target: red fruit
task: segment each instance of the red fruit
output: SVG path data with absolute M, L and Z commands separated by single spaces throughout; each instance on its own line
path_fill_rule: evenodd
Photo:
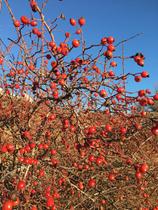
M 79 182 L 78 185 L 79 189 L 81 190 L 85 189 L 84 188 L 83 182 Z
M 104 52 L 104 56 L 105 56 L 109 59 L 110 59 L 114 56 L 113 55 L 112 51 L 108 50 Z
M 21 180 L 18 182 L 17 189 L 19 190 L 23 190 L 25 187 L 26 186 L 25 181 Z
M 114 173 L 110 173 L 108 177 L 108 178 L 110 181 L 114 181 L 115 179 L 115 174 Z
M 126 134 L 127 130 L 126 128 L 122 127 L 120 130 L 121 134 L 124 134 L 122 135 Z
M 115 76 L 115 74 L 111 69 L 108 73 L 109 76 L 111 77 Z
M 34 20 L 33 19 L 30 23 L 31 26 L 33 27 L 37 26 L 37 22 Z
M 0 65 L 4 64 L 3 63 L 3 59 L 4 58 L 0 57 Z
M 74 47 L 76 48 L 79 47 L 80 43 L 79 40 L 75 39 L 72 41 L 73 48 Z
M 77 25 L 76 24 L 76 20 L 72 18 L 70 20 L 70 24 L 73 26 Z
M 144 90 L 139 90 L 138 92 L 138 96 L 142 97 L 146 95 L 146 91 Z
M 126 91 L 125 90 L 123 87 L 118 87 L 117 90 L 118 93 L 122 93 Z
M 133 57 L 135 62 L 138 63 L 138 61 L 142 60 L 141 59 L 140 55 L 137 55 Z
M 149 167 L 146 163 L 143 163 L 140 167 L 140 169 L 139 167 L 140 172 L 145 173 L 148 171 Z
M 113 60 L 110 64 L 110 66 L 115 67 L 117 66 L 117 63 L 114 61 Z
M 90 188 L 94 188 L 96 185 L 96 180 L 92 178 L 88 181 L 88 185 Z
M 50 43 L 49 41 L 49 47 L 54 48 L 56 46 L 55 42 L 51 41 Z
M 16 198 L 11 202 L 13 203 L 13 207 L 15 207 L 19 205 L 20 203 L 20 199 L 18 197 Z
M 47 207 L 51 207 L 54 206 L 54 199 L 52 197 L 48 197 L 47 200 L 46 205 Z
M 112 130 L 112 126 L 109 124 L 108 123 L 105 127 L 106 131 L 111 132 Z
M 108 44 L 112 44 L 115 40 L 112 36 L 109 36 L 107 39 Z
M 102 165 L 103 161 L 103 158 L 101 157 L 97 157 L 96 159 L 96 163 L 98 166 Z
M 32 206 L 31 210 L 38 210 L 36 206 Z
M 95 134 L 96 132 L 96 127 L 95 126 L 91 126 L 90 128 L 89 126 L 88 133 L 89 134 Z
M 85 25 L 86 22 L 84 17 L 80 17 L 78 21 L 79 25 L 81 26 Z
M 20 18 L 22 23 L 25 24 L 29 24 L 29 19 L 25 16 L 21 16 L 21 18 Z
M 101 40 L 101 44 L 104 45 L 108 44 L 107 43 L 107 38 L 105 37 L 104 36 Z
M 153 135 L 158 136 L 158 126 L 156 126 L 152 128 L 151 131 L 153 134 Z
M 7 145 L 5 144 L 1 146 L 1 150 L 0 150 L 3 154 L 4 153 L 8 152 Z
M 142 77 L 144 78 L 149 77 L 149 73 L 147 71 L 143 71 L 141 74 Z
M 13 202 L 10 200 L 6 201 L 2 206 L 2 210 L 12 210 L 13 206 Z
M 142 77 L 140 76 L 135 76 L 135 78 L 134 78 L 136 82 L 140 82 L 142 79 Z
M 144 61 L 145 60 L 141 59 L 137 62 L 138 65 L 143 67 L 144 65 Z
M 37 7 L 37 2 L 36 4 L 35 0 L 30 0 L 30 6 L 33 12 L 36 12 L 38 8 Z
M 68 32 L 66 32 L 65 35 L 66 38 L 69 38 L 70 37 L 70 33 Z
M 9 143 L 6 145 L 8 152 L 13 152 L 15 149 L 14 145 L 10 143 Z
M 94 162 L 95 160 L 95 156 L 93 155 L 89 155 L 88 159 L 90 162 Z
M 19 20 L 15 20 L 14 23 L 15 28 L 16 27 L 20 27 L 20 21 Z
M 99 93 L 100 96 L 104 98 L 105 97 L 107 96 L 107 92 L 105 90 L 101 90 Z
M 142 125 L 138 123 L 135 123 L 135 126 L 137 130 L 138 130 L 142 129 Z
M 38 28 L 33 28 L 32 31 L 33 34 L 38 35 L 39 31 Z
M 153 97 L 154 100 L 158 100 L 158 93 L 156 93 Z
M 115 51 L 115 49 L 114 45 L 111 44 L 107 46 L 107 50 L 111 51 L 111 52 Z
M 76 34 L 81 34 L 82 30 L 81 29 L 77 29 L 76 32 Z
M 142 172 L 141 174 L 138 170 L 135 174 L 135 176 L 137 179 L 141 179 L 142 177 Z

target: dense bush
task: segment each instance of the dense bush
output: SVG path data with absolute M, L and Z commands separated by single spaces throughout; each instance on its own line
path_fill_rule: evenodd
M 4 0 L 10 14 L 17 33 L 17 40 L 10 39 L 8 46 L 3 46 L 0 55 L 1 80 L 0 107 L 0 172 L 1 206 L 3 210 L 12 209 L 49 209 L 53 210 L 74 209 L 135 209 L 144 210 L 150 209 L 154 210 L 158 209 L 158 181 L 157 177 L 158 159 L 157 143 L 158 129 L 158 122 L 156 113 L 152 115 L 146 111 L 146 107 L 153 106 L 158 99 L 157 94 L 153 95 L 149 89 L 143 90 L 138 90 L 137 94 L 130 93 L 125 86 L 129 77 L 133 77 L 135 82 L 139 82 L 149 76 L 148 72 L 143 70 L 136 73 L 125 73 L 124 66 L 125 61 L 132 60 L 143 69 L 145 58 L 143 54 L 135 52 L 131 56 L 119 55 L 115 56 L 115 51 L 135 36 L 117 43 L 112 36 L 103 37 L 95 44 L 88 46 L 83 38 L 83 32 L 86 20 L 82 17 L 77 20 L 71 18 L 69 23 L 75 32 L 75 39 L 69 32 L 65 32 L 65 38 L 59 42 L 55 41 L 55 34 L 56 22 L 65 18 L 62 14 L 50 24 L 45 19 L 43 12 L 44 4 L 40 8 L 35 0 L 30 0 L 29 5 L 32 12 L 31 18 L 24 16 L 16 19 L 8 1 Z M 122 73 L 118 76 L 117 67 L 122 68 Z M 16 56 L 11 56 L 16 50 Z

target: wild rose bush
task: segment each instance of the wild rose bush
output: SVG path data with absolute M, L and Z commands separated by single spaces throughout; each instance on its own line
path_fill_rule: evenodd
M 79 17 L 77 21 L 73 18 L 66 22 L 72 26 L 72 33 L 65 31 L 63 40 L 57 42 L 55 36 L 56 23 L 65 20 L 63 13 L 50 24 L 45 18 L 43 10 L 46 6 L 46 1 L 40 7 L 35 0 L 29 0 L 28 8 L 32 12 L 31 17 L 24 16 L 16 18 L 8 1 L 4 0 L 17 34 L 16 40 L 9 38 L 10 42 L 7 47 L 1 42 L 0 66 L 1 70 L 0 117 L 0 172 L 1 206 L 2 210 L 11 209 L 49 209 L 53 210 L 58 209 L 140 209 L 158 209 L 157 199 L 158 189 L 157 171 L 158 161 L 157 149 L 158 121 L 156 115 L 152 116 L 147 110 L 148 105 L 153 105 L 158 99 L 158 94 L 152 95 L 149 89 L 138 90 L 136 95 L 126 89 L 126 82 L 129 77 L 133 77 L 135 83 L 148 78 L 150 74 L 143 69 L 145 57 L 141 52 L 134 52 L 132 56 L 116 55 L 117 49 L 131 39 L 135 38 L 139 34 L 117 43 L 112 36 L 102 37 L 97 43 L 87 46 L 83 34 L 86 21 L 84 17 Z M 132 59 L 142 69 L 137 73 L 125 73 L 124 62 L 127 62 Z M 122 69 L 122 73 L 118 76 L 117 67 Z M 11 55 L 16 52 L 15 56 Z

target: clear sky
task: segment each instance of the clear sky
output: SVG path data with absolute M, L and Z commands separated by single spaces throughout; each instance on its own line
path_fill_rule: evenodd
M 129 62 L 125 63 L 125 71 L 128 72 L 129 71 L 134 73 L 146 70 L 150 73 L 150 79 L 144 79 L 142 83 L 129 82 L 128 86 L 130 89 L 135 88 L 133 89 L 149 88 L 153 90 L 158 87 L 158 0 L 65 0 L 61 1 L 55 0 L 49 0 L 48 5 L 45 10 L 47 18 L 48 16 L 51 21 L 62 12 L 66 17 L 67 22 L 61 22 L 59 29 L 62 29 L 61 37 L 63 37 L 64 31 L 68 31 L 72 32 L 72 26 L 69 25 L 69 18 L 73 17 L 77 19 L 82 16 L 84 16 L 86 20 L 86 25 L 83 30 L 84 30 L 84 36 L 87 41 L 87 43 L 91 44 L 99 41 L 102 37 L 111 35 L 115 37 L 116 42 L 120 41 L 125 38 L 127 38 L 139 32 L 143 32 L 144 34 L 128 42 L 125 46 L 125 55 L 132 55 L 138 52 L 142 52 L 146 57 L 145 61 L 145 65 L 143 68 L 138 66 L 133 62 Z M 8 14 L 4 5 L 0 14 L 0 37 L 7 40 L 7 37 L 13 37 L 14 31 L 13 27 L 11 27 L 11 22 L 9 18 Z M 28 2 L 27 0 L 8 0 L 12 7 L 17 19 L 20 19 L 20 15 L 30 15 L 30 11 L 27 6 Z M 117 69 L 119 70 L 120 66 L 118 65 Z M 36 1 L 41 2 L 41 0 Z

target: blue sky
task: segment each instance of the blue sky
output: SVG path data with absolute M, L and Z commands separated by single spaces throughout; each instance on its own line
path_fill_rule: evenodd
M 150 74 L 150 79 L 145 79 L 140 83 L 136 83 L 129 79 L 128 88 L 131 89 L 138 89 L 149 88 L 153 90 L 158 87 L 158 29 L 157 25 L 158 19 L 158 1 L 156 0 L 93 0 L 65 0 L 61 1 L 55 0 L 49 0 L 48 5 L 45 10 L 46 16 L 49 20 L 52 20 L 62 12 L 66 17 L 66 21 L 61 22 L 58 27 L 61 31 L 58 36 L 61 40 L 65 31 L 73 32 L 73 27 L 69 25 L 69 18 L 73 17 L 77 19 L 82 16 L 84 16 L 86 20 L 86 24 L 83 29 L 85 38 L 88 44 L 97 43 L 102 37 L 111 35 L 115 37 L 116 43 L 137 33 L 142 32 L 144 34 L 126 43 L 125 48 L 125 55 L 132 55 L 137 52 L 141 52 L 146 56 L 144 68 L 138 66 L 132 61 L 125 63 L 125 72 L 129 71 L 133 73 L 140 72 L 146 69 Z M 7 42 L 7 37 L 13 37 L 14 31 L 5 6 L 4 5 L 0 14 L 0 37 Z M 18 20 L 21 15 L 31 15 L 30 11 L 28 8 L 28 0 L 8 0 Z M 117 71 L 122 67 L 118 64 Z M 41 0 L 36 1 L 41 2 Z

